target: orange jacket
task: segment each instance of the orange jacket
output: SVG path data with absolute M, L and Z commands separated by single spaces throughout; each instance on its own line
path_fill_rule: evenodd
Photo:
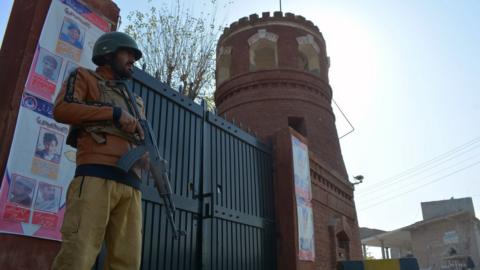
M 83 68 L 78 68 L 76 74 L 72 87 L 67 87 L 68 81 L 63 85 L 61 90 L 56 99 L 53 113 L 54 119 L 58 122 L 71 125 L 80 125 L 84 123 L 109 120 L 113 121 L 113 108 L 109 106 L 94 105 L 88 104 L 84 101 L 99 101 L 100 97 L 100 90 L 98 86 L 98 79 L 87 70 Z M 77 156 L 76 161 L 77 165 L 92 164 L 108 165 L 114 166 L 120 157 L 133 147 L 129 141 L 117 136 L 106 134 L 106 144 L 100 144 L 95 141 L 90 134 L 82 130 L 79 132 L 77 142 Z M 106 80 L 111 80 L 115 79 L 111 68 L 107 66 L 103 66 L 96 69 L 96 73 Z

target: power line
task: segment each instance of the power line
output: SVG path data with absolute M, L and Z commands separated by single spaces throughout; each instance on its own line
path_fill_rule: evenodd
M 480 160 L 476 162 L 471 164 L 467 166 L 457 170 L 453 172 L 438 178 L 416 187 L 407 191 L 388 198 L 379 202 L 374 203 L 376 204 L 371 204 L 364 208 L 361 208 L 360 211 L 361 211 L 375 207 L 380 205 L 385 202 L 409 193 L 416 190 L 428 185 L 432 184 L 448 177 L 455 174 L 480 164 Z
M 395 188 L 395 184 L 405 181 L 415 180 L 415 176 L 419 175 L 440 165 L 457 157 L 458 157 L 458 155 L 456 156 L 446 160 L 443 162 L 429 168 L 416 173 L 409 176 L 411 178 L 402 179 L 398 179 L 390 183 L 390 185 L 380 189 L 375 187 L 367 193 L 365 195 L 365 192 L 360 194 L 356 195 L 356 197 L 361 197 L 358 199 L 363 200 L 367 197 L 374 195 L 375 195 L 379 192 L 384 192 L 386 188 L 387 189 L 391 188 Z M 446 167 L 440 169 L 435 172 L 423 177 L 425 179 L 437 174 L 441 173 L 447 170 L 457 166 L 473 159 L 479 156 L 478 153 L 477 155 L 471 156 L 458 162 L 453 164 L 453 165 Z M 462 154 L 469 152 L 474 149 L 470 149 L 470 150 L 463 153 Z
M 379 195 L 373 200 L 378 200 L 383 198 L 387 198 L 393 194 L 395 194 L 398 192 L 402 192 L 402 190 L 394 190 L 397 192 L 391 192 L 391 193 L 388 191 L 381 195 Z M 465 163 L 465 161 L 469 161 L 472 159 L 470 158 L 465 160 L 464 160 L 453 165 L 447 168 L 448 169 L 455 167 L 463 163 Z M 441 170 L 439 171 L 438 171 L 426 176 L 425 179 L 429 180 L 428 179 L 428 178 L 444 171 L 446 170 Z M 362 201 L 369 200 L 369 199 L 362 196 L 358 201 L 360 202 Z M 409 188 L 409 186 L 403 186 L 402 189 L 405 190 L 404 188 Z M 417 184 L 421 181 L 419 181 L 415 184 Z
M 394 180 L 408 175 L 413 173 L 418 170 L 430 165 L 438 160 L 440 160 L 456 153 L 457 152 L 461 151 L 480 141 L 480 137 L 478 137 L 466 143 L 448 151 L 431 159 L 416 166 L 406 170 L 396 175 L 383 180 L 377 183 L 375 183 L 376 187 L 385 185 L 386 183 L 387 185 L 390 180 Z M 474 146 L 474 148 L 478 147 L 479 146 Z
M 375 184 L 375 188 L 377 188 L 389 184 L 390 181 L 405 177 L 423 168 L 428 166 L 433 163 L 437 162 L 437 161 L 452 155 L 469 147 L 479 142 L 480 142 L 480 136 L 474 139 L 454 148 L 429 160 L 422 163 L 413 167 L 403 171 L 394 176 L 385 179 L 371 185 Z M 366 193 L 368 191 L 363 191 L 358 194 Z M 479 146 L 474 146 L 475 148 Z

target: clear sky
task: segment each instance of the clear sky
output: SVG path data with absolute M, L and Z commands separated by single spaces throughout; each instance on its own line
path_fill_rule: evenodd
M 363 183 L 356 186 L 356 201 L 360 226 L 389 230 L 401 227 L 422 219 L 419 202 L 473 196 L 476 213 L 480 216 L 480 93 L 480 1 L 474 0 L 362 0 L 282 0 L 283 11 L 302 15 L 316 24 L 326 39 L 327 52 L 331 59 L 329 75 L 335 99 L 355 128 L 354 132 L 341 139 L 342 150 L 347 169 L 351 176 L 362 174 L 365 178 Z M 219 8 L 219 18 L 227 24 L 250 14 L 278 10 L 278 1 L 271 0 L 267 1 L 237 0 L 225 8 Z M 147 6 L 147 0 L 121 0 L 115 1 L 120 8 L 124 23 L 129 11 Z M 9 8 L 13 0 L 2 0 L 0 6 L 0 34 L 2 38 Z M 340 135 L 349 131 L 346 122 L 337 112 L 337 124 Z M 155 4 L 161 1 L 151 1 Z

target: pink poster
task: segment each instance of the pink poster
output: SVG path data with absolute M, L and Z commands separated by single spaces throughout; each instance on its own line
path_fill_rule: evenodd
M 48 101 L 53 102 L 53 95 L 55 94 L 56 86 L 60 72 L 61 67 L 63 63 L 63 59 L 61 57 L 54 54 L 43 48 L 38 47 L 36 52 L 32 66 L 27 80 L 26 89 L 29 92 Z

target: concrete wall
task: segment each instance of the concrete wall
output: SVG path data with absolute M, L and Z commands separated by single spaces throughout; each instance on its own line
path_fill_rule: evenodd
M 467 211 L 475 215 L 472 198 L 462 198 L 460 199 L 454 199 L 438 201 L 426 202 L 422 202 L 421 204 L 423 219 L 425 220 L 441 216 L 460 211 Z
M 478 221 L 472 216 L 467 214 L 463 214 L 421 226 L 412 230 L 412 239 L 413 253 L 418 260 L 420 268 L 425 268 L 432 267 L 432 269 L 440 269 L 444 257 L 448 256 L 448 252 L 450 248 L 455 248 L 458 255 L 464 255 L 471 256 L 476 265 L 480 264 L 479 246 L 478 239 L 475 235 L 475 228 L 478 228 Z

